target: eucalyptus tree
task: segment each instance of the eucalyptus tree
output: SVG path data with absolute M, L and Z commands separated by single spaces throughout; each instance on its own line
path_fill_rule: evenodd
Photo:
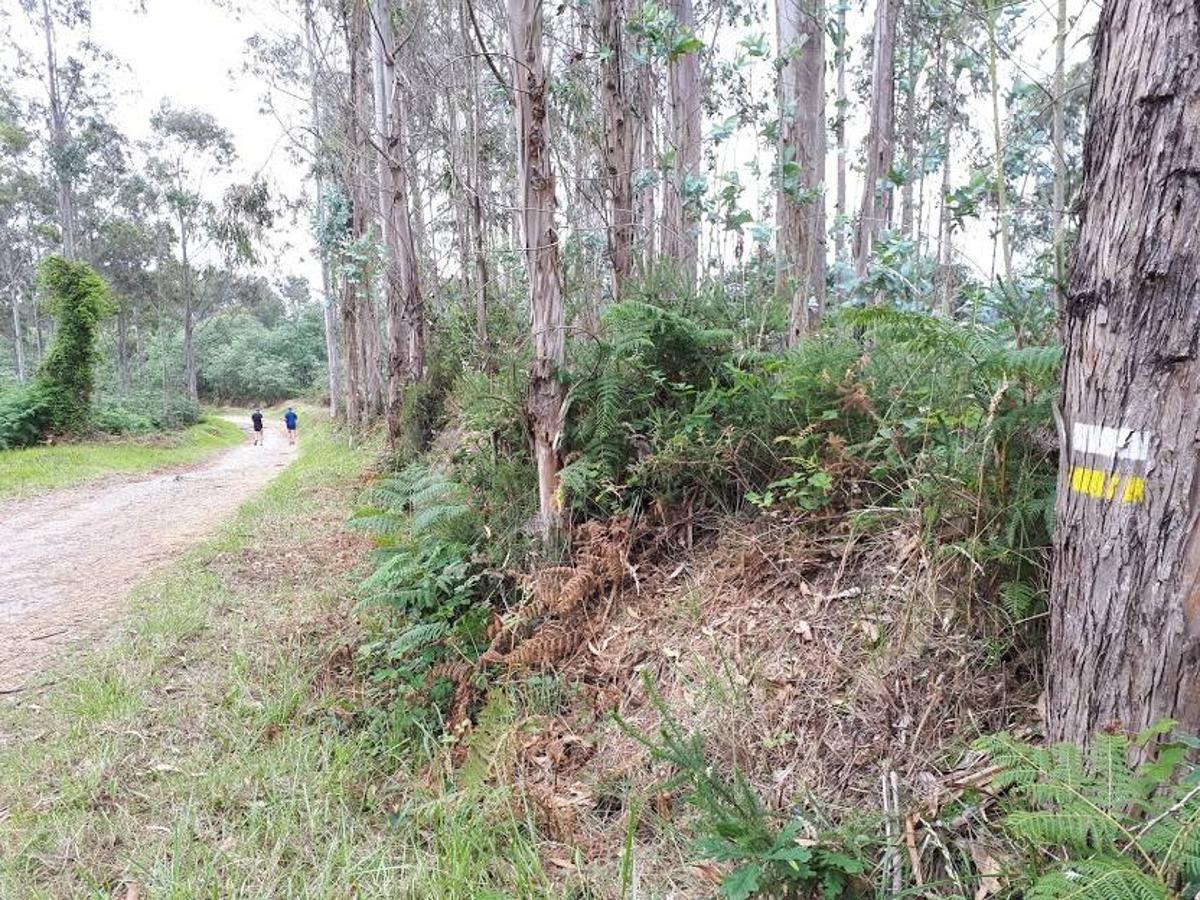
M 529 285 L 533 355 L 527 399 L 527 411 L 538 478 L 540 528 L 548 540 L 562 522 L 557 488 L 561 462 L 559 451 L 564 420 L 564 389 L 565 341 L 558 230 L 555 220 L 555 175 L 548 123 L 549 77 L 543 49 L 543 9 L 541 0 L 507 0 L 513 94 L 518 123 L 522 229 Z
M 388 383 L 386 413 L 389 440 L 394 443 L 401 433 L 406 390 L 422 381 L 425 375 L 425 312 L 409 200 L 408 169 L 411 163 L 408 135 L 407 87 L 400 62 L 399 10 L 384 0 L 373 0 L 370 11 L 374 70 L 375 144 L 378 157 L 378 200 L 382 227 L 388 348 L 387 357 Z M 423 13 L 418 6 L 414 11 L 419 20 Z
M 59 27 L 73 28 L 90 22 L 90 1 L 81 0 L 21 0 L 25 10 L 42 31 L 45 53 L 41 74 L 46 92 L 45 110 L 49 140 L 49 156 L 57 187 L 58 214 L 64 255 L 69 259 L 78 259 L 80 242 L 76 190 L 78 164 L 72 137 L 72 117 L 75 98 L 83 96 L 79 90 L 84 70 L 79 59 L 62 60 L 58 40 Z
M 195 254 L 209 239 L 204 224 L 214 215 L 215 207 L 205 194 L 212 178 L 227 171 L 235 156 L 232 136 L 211 114 L 195 109 L 175 108 L 165 101 L 150 119 L 154 136 L 148 168 L 171 218 L 180 255 L 181 291 L 184 337 L 184 369 L 186 391 L 192 400 L 198 400 L 198 373 L 195 343 L 196 305 L 194 268 Z
M 864 276 L 874 246 L 882 231 L 891 226 L 893 203 L 891 176 L 894 162 L 895 116 L 895 69 L 896 31 L 900 0 L 877 0 L 872 43 L 872 67 L 868 134 L 866 140 L 863 191 L 854 246 L 854 265 L 859 278 Z
M 778 128 L 779 157 L 776 162 L 776 293 L 790 302 L 788 342 L 792 346 L 820 320 L 825 304 L 826 273 L 825 160 L 827 154 L 825 108 L 825 38 L 826 28 L 824 0 L 777 0 L 776 12 L 779 119 Z M 810 317 L 810 299 L 815 306 L 815 315 Z
M 597 29 L 601 47 L 600 58 L 604 118 L 603 139 L 603 173 L 608 186 L 608 248 L 612 269 L 612 296 L 618 300 L 623 297 L 626 284 L 632 273 L 634 212 L 632 176 L 634 149 L 631 139 L 631 108 L 627 89 L 625 37 L 625 0 L 599 0 Z
M 699 195 L 703 193 L 705 182 L 701 169 L 701 136 L 703 116 L 699 52 L 704 45 L 695 34 L 696 22 L 692 0 L 669 0 L 668 7 L 674 21 L 667 53 L 670 138 L 671 176 L 667 183 L 664 202 L 663 252 L 675 262 L 687 285 L 694 285 L 697 274 L 699 235 Z
M 1047 703 L 1048 737 L 1082 741 L 1102 725 L 1137 731 L 1166 717 L 1191 734 L 1200 730 L 1200 518 L 1195 497 L 1200 479 L 1200 407 L 1195 400 L 1200 389 L 1200 247 L 1195 226 L 1200 217 L 1200 130 L 1194 127 L 1200 98 L 1200 12 L 1192 0 L 1106 0 L 1093 51 L 1095 75 L 1087 117 L 1081 198 L 1083 214 L 1066 296 L 1059 313 L 1064 356 L 1061 378 L 1061 449 L 1056 512 Z

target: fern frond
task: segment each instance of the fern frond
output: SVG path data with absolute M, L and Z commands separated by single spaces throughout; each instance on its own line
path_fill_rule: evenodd
M 1096 857 L 1090 859 L 1071 861 L 1058 870 L 1039 877 L 1026 895 L 1030 900 L 1167 900 L 1171 895 L 1165 885 L 1142 872 L 1128 861 L 1119 857 Z

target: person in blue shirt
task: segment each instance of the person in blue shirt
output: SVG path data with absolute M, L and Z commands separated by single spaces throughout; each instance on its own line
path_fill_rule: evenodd
M 284 417 L 289 443 L 294 445 L 296 441 L 296 436 L 297 422 L 298 418 L 296 413 L 292 407 L 288 407 L 285 413 Z

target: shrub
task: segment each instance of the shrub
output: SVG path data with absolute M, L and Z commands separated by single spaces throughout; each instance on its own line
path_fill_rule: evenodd
M 52 412 L 48 395 L 39 383 L 10 390 L 0 395 L 0 451 L 28 446 L 38 441 L 50 424 Z

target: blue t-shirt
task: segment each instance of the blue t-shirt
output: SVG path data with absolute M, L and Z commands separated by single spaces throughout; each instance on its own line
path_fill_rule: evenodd
M 292 430 L 296 429 L 297 419 L 297 414 L 293 411 L 288 410 L 284 417 L 287 429 Z

